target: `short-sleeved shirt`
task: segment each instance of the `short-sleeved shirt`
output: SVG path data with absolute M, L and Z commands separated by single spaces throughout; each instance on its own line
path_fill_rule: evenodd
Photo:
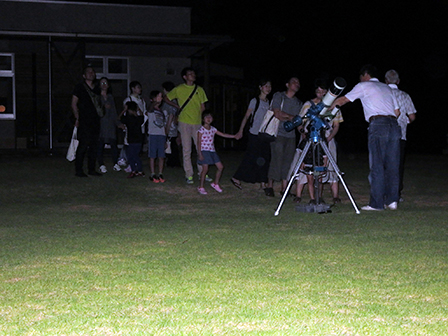
M 406 92 L 399 90 L 397 84 L 388 84 L 392 89 L 392 91 L 396 98 L 401 112 L 398 118 L 398 123 L 401 128 L 402 134 L 401 140 L 406 140 L 406 135 L 407 125 L 409 121 L 408 115 L 413 114 L 417 112 L 414 105 L 412 100 Z
M 148 128 L 148 134 L 151 135 L 165 135 L 165 128 L 167 119 L 167 115 L 165 110 L 152 110 L 154 111 L 150 111 L 147 113 L 148 119 L 147 118 Z
M 128 113 L 126 114 L 125 114 L 121 117 L 121 121 L 126 125 L 127 129 L 127 137 L 128 143 L 141 143 L 143 139 L 143 135 L 141 131 L 141 126 L 144 122 L 144 117 L 140 115 L 141 116 L 136 116 L 132 114 Z
M 294 116 L 299 114 L 301 110 L 303 103 L 295 96 L 291 98 L 288 97 L 285 92 L 278 92 L 274 94 L 271 105 L 272 110 L 273 109 L 277 108 L 290 115 Z M 287 132 L 283 127 L 284 121 L 281 121 L 279 125 L 278 136 L 289 138 L 295 138 L 295 131 Z
M 201 151 L 208 151 L 215 152 L 214 141 L 214 135 L 216 134 L 217 130 L 215 127 L 211 126 L 211 127 L 208 131 L 203 125 L 197 132 L 202 134 L 201 143 Z
M 178 121 L 183 123 L 196 125 L 200 125 L 202 120 L 201 115 L 202 114 L 201 105 L 208 101 L 206 94 L 202 87 L 198 86 L 192 98 L 184 108 L 181 112 L 178 118 Z M 189 86 L 184 83 L 179 85 L 169 92 L 167 96 L 170 100 L 177 99 L 178 101 L 178 105 L 181 106 L 185 103 L 190 95 L 193 91 L 196 85 Z
M 177 113 L 177 108 L 166 103 L 163 103 L 161 109 L 165 111 L 168 117 L 172 115 L 175 117 Z M 168 136 L 171 137 L 176 137 L 178 133 L 178 129 L 177 124 L 176 125 L 174 118 L 173 121 L 168 132 Z
M 371 78 L 369 81 L 361 82 L 356 85 L 350 92 L 345 95 L 348 100 L 352 102 L 357 99 L 360 99 L 363 107 L 365 119 L 368 123 L 371 116 L 381 115 L 388 116 L 388 115 L 395 116 L 395 109 L 399 109 L 399 107 L 395 97 L 392 92 L 392 89 L 386 84 L 379 82 L 377 78 Z
M 76 85 L 73 91 L 73 96 L 76 96 L 78 99 L 79 121 L 80 127 L 97 128 L 99 132 L 100 122 L 100 118 L 92 101 L 92 99 L 87 91 L 86 84 L 85 86 L 84 82 Z
M 256 113 L 255 114 L 252 125 L 249 130 L 250 134 L 257 135 L 259 132 L 259 130 L 263 121 L 263 119 L 266 113 L 269 108 L 269 102 L 267 101 L 260 100 L 259 107 L 258 105 L 257 111 L 253 110 L 255 109 L 257 99 L 253 98 L 250 102 L 248 108 L 248 109 L 252 109 L 252 114 Z

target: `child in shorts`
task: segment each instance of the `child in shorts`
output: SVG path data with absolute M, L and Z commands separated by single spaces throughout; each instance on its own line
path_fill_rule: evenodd
M 151 174 L 149 180 L 155 183 L 162 183 L 166 181 L 163 175 L 164 162 L 165 158 L 166 130 L 167 112 L 162 110 L 161 106 L 163 99 L 162 93 L 159 91 L 151 91 L 150 96 L 151 101 L 150 108 L 147 114 L 148 118 L 148 153 L 150 170 Z M 158 158 L 158 175 L 155 174 L 155 162 Z
M 204 187 L 205 179 L 210 165 L 216 165 L 217 171 L 214 181 L 211 186 L 214 190 L 220 193 L 222 192 L 219 183 L 222 173 L 224 167 L 220 159 L 215 150 L 214 143 L 214 138 L 215 134 L 225 138 L 231 138 L 236 139 L 236 135 L 227 134 L 219 131 L 211 125 L 213 118 L 212 114 L 207 110 L 202 113 L 203 126 L 198 131 L 197 135 L 198 137 L 197 145 L 198 159 L 198 164 L 202 165 L 202 171 L 200 177 L 200 184 L 197 190 L 200 194 L 204 195 L 208 194 Z

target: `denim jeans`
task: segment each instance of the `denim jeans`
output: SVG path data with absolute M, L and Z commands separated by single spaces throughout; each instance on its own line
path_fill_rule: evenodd
M 388 205 L 399 200 L 399 180 L 400 146 L 401 130 L 396 120 L 387 117 L 374 119 L 369 125 L 368 136 L 369 161 L 370 169 L 369 180 L 371 189 L 370 192 L 370 206 L 377 209 L 384 209 L 384 205 Z
M 133 172 L 142 172 L 142 162 L 139 156 L 140 151 L 142 147 L 142 143 L 131 143 L 127 146 L 126 151 L 128 162 Z

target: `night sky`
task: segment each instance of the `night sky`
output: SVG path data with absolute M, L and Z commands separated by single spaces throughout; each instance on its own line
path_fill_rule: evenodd
M 401 82 L 399 87 L 410 94 L 418 111 L 416 123 L 409 126 L 409 142 L 418 150 L 439 152 L 446 147 L 447 122 L 442 119 L 446 116 L 443 99 L 448 99 L 447 73 L 448 69 L 448 39 L 446 35 L 448 28 L 448 1 L 432 0 L 425 2 L 383 1 L 337 1 L 321 0 L 286 2 L 230 0 L 224 1 L 198 0 L 186 1 L 97 1 L 100 2 L 192 7 L 192 34 L 227 35 L 234 39 L 235 43 L 213 50 L 211 57 L 213 62 L 243 67 L 247 81 L 262 78 L 272 78 L 274 90 L 284 89 L 285 78 L 291 75 L 297 75 L 301 81 L 302 88 L 298 95 L 303 100 L 312 98 L 313 84 L 315 78 L 324 76 L 331 80 L 339 75 L 347 80 L 349 90 L 357 83 L 359 69 L 366 63 L 374 64 L 379 70 L 379 79 L 383 81 L 385 72 L 392 68 L 400 72 Z M 358 115 L 353 122 L 357 126 L 363 120 Z M 347 108 L 349 113 L 361 105 Z M 346 121 L 350 121 L 350 115 L 344 114 Z

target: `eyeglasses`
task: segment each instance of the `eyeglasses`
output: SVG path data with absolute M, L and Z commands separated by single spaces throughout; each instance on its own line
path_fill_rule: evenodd
M 108 82 L 100 82 L 100 84 L 108 84 Z

